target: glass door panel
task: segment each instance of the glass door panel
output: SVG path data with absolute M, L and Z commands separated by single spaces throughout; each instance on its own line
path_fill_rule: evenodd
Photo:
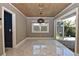
M 56 39 L 63 39 L 64 37 L 64 22 L 61 20 L 57 20 L 56 23 Z

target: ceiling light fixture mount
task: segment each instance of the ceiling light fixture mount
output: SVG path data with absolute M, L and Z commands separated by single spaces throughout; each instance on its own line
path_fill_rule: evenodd
M 40 15 L 44 14 L 43 13 L 43 4 L 39 4 Z

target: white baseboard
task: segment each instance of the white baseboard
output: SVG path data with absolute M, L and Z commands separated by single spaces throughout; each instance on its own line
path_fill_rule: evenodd
M 6 56 L 6 53 L 5 53 L 3 54 L 2 55 L 2 56 Z
M 18 47 L 24 43 L 27 39 L 26 37 L 24 40 L 23 40 L 15 46 L 15 48 Z M 2 56 L 6 56 L 6 53 L 5 53 L 3 54 L 2 55 Z
M 27 39 L 26 37 L 25 39 L 18 43 L 15 48 L 18 47 L 24 43 Z
M 27 37 L 27 39 L 53 39 L 53 37 Z
M 74 54 L 77 56 L 79 56 L 79 54 L 77 53 Z
M 26 40 L 31 39 L 53 39 L 53 37 L 28 37 L 26 38 L 19 43 L 17 44 L 15 48 L 18 47 L 23 44 Z

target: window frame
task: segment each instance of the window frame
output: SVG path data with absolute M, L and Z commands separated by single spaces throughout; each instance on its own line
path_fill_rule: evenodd
M 40 29 L 40 31 L 35 31 L 34 28 L 34 23 L 32 23 L 32 33 L 49 33 L 49 23 L 40 23 L 42 24 L 38 23 L 36 24 L 40 24 L 38 25 Z M 47 31 L 41 31 L 41 27 L 43 26 L 47 26 Z M 44 25 L 45 24 L 47 25 Z

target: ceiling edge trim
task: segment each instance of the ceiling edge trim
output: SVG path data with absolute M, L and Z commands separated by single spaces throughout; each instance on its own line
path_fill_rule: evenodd
M 8 4 L 10 5 L 22 15 L 26 18 L 28 16 L 26 16 L 18 9 L 16 7 L 10 3 Z
M 57 16 L 61 17 L 59 15 L 63 16 L 61 14 L 73 6 L 75 3 L 73 3 L 71 4 L 64 9 L 53 18 L 56 19 L 59 17 Z

